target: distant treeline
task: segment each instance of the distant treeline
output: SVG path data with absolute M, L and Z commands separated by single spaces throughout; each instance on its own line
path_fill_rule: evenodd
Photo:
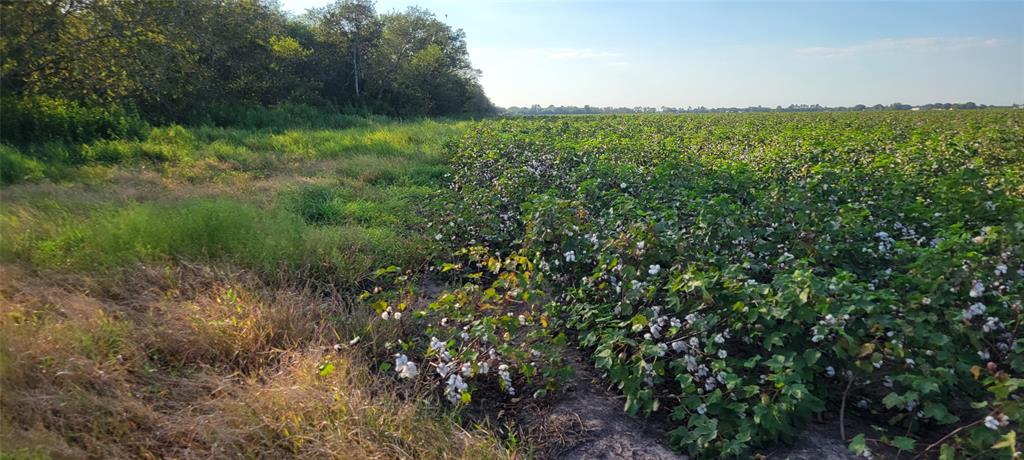
M 780 106 L 773 108 L 760 106 L 743 108 L 735 107 L 708 108 L 703 106 L 697 107 L 669 107 L 663 106 L 659 108 L 642 106 L 634 107 L 628 107 L 558 106 L 550 105 L 546 107 L 535 105 L 528 107 L 510 107 L 502 110 L 504 115 L 523 116 L 577 114 L 623 114 L 646 113 L 707 113 L 730 112 L 810 112 L 843 111 L 902 110 L 917 110 L 981 109 L 996 107 L 972 102 L 960 103 L 936 103 L 914 106 L 897 102 L 888 105 L 878 104 L 871 106 L 860 104 L 849 107 L 827 107 L 816 104 L 812 105 L 794 104 L 786 107 Z M 1021 106 L 1016 104 L 1010 107 L 1017 108 Z
M 479 72 L 471 67 L 463 31 L 451 28 L 420 7 L 378 15 L 372 0 L 341 0 L 297 18 L 282 11 L 273 0 L 3 0 L 0 4 L 2 73 L 0 83 L 6 117 L 12 109 L 34 110 L 88 111 L 100 106 L 103 113 L 134 113 L 149 121 L 186 121 L 213 108 L 300 104 L 400 116 L 430 116 L 493 112 L 493 108 L 478 81 Z M 20 118 L 31 118 L 35 115 L 21 113 Z

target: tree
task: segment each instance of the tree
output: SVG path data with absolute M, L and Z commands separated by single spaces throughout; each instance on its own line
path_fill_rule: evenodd
M 338 50 L 343 50 L 348 55 L 351 65 L 351 74 L 354 90 L 354 97 L 357 101 L 361 97 L 360 86 L 360 81 L 365 70 L 364 65 L 367 56 L 376 46 L 380 38 L 382 29 L 381 20 L 376 14 L 373 0 L 339 0 L 333 4 L 315 11 L 313 15 L 321 39 L 336 46 Z
M 479 72 L 471 66 L 465 41 L 465 35 L 462 30 L 454 29 L 438 20 L 428 11 L 421 8 L 411 7 L 404 11 L 386 14 L 381 17 L 383 29 L 379 45 L 372 54 L 374 76 L 368 80 L 373 83 L 377 99 L 400 115 L 419 114 L 434 115 L 465 112 L 484 112 L 494 110 L 478 83 Z
M 426 10 L 415 8 L 378 17 L 371 0 L 341 0 L 297 20 L 286 15 L 273 0 L 0 0 L 3 25 L 0 29 L 0 91 L 15 98 L 42 95 L 86 105 L 121 104 L 137 108 L 153 120 L 182 120 L 213 107 L 240 104 L 272 105 L 284 102 L 355 104 L 384 113 L 406 115 L 443 115 L 493 109 L 478 82 L 478 72 L 470 66 L 464 33 L 442 23 Z
M 140 82 L 147 77 L 157 78 L 150 63 L 156 61 L 156 56 L 168 51 L 166 29 L 161 24 L 161 19 L 174 4 L 169 0 L 125 0 L 116 2 L 99 0 L 50 0 L 46 1 L 5 1 L 0 4 L 0 14 L 3 18 L 3 26 L 0 30 L 0 54 L 3 58 L 0 86 L 7 93 L 30 93 L 56 95 L 82 100 L 114 101 L 142 95 L 147 88 Z M 181 56 L 171 52 L 165 57 L 173 62 Z

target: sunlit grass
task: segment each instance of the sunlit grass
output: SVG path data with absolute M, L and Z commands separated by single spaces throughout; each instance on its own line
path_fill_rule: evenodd
M 443 143 L 463 128 L 463 124 L 431 121 L 400 123 L 378 118 L 340 116 L 321 121 L 302 113 L 290 124 L 277 112 L 242 113 L 238 126 L 156 127 L 137 139 L 101 140 L 83 144 L 52 142 L 17 147 L 0 146 L 4 186 L 0 203 L 0 296 L 0 380 L 3 409 L 0 421 L 0 458 L 246 457 L 355 458 L 507 458 L 513 455 L 493 433 L 464 429 L 453 416 L 424 404 L 420 394 L 400 395 L 371 371 L 372 366 L 356 348 L 333 348 L 367 326 L 367 312 L 352 307 L 352 298 L 380 266 L 415 267 L 430 259 L 434 247 L 425 233 L 430 195 L 444 185 Z M 321 375 L 325 362 L 335 370 Z

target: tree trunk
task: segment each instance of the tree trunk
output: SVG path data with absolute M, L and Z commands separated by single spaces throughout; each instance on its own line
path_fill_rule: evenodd
M 358 61 L 357 57 L 358 53 L 355 48 L 352 54 L 353 68 L 354 86 L 356 99 L 358 99 L 360 95 L 359 84 L 359 74 Z

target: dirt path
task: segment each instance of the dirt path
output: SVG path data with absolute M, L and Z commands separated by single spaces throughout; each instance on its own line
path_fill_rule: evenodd
M 527 429 L 531 441 L 539 450 L 538 457 L 574 460 L 607 459 L 654 460 L 687 459 L 687 456 L 673 452 L 665 443 L 666 433 L 640 419 L 628 416 L 623 410 L 623 403 L 620 397 L 605 389 L 596 371 L 574 350 L 569 350 L 569 358 L 576 371 L 576 377 L 566 385 L 565 390 L 550 401 L 528 411 L 523 418 L 523 424 Z
M 521 420 L 540 458 L 573 460 L 609 459 L 649 460 L 689 459 L 686 455 L 672 451 L 666 443 L 667 435 L 659 422 L 628 416 L 623 410 L 623 402 L 620 396 L 605 388 L 598 372 L 576 350 L 567 350 L 577 375 L 561 394 L 553 397 L 551 401 L 528 410 Z M 856 458 L 848 450 L 845 442 L 839 439 L 838 420 L 832 420 L 810 424 L 794 444 L 771 447 L 758 451 L 764 458 L 800 460 L 843 460 Z

